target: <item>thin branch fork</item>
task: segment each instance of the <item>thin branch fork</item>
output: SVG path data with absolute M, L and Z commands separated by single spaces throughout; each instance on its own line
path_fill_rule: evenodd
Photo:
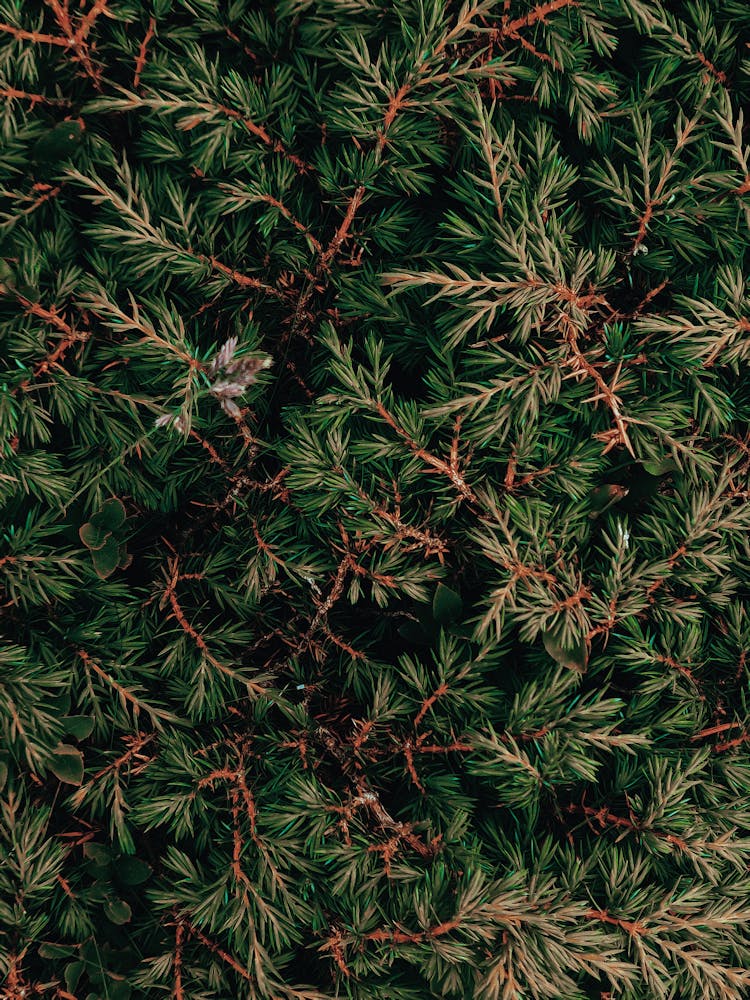
M 580 813 L 586 817 L 586 823 L 596 832 L 592 823 L 596 822 L 601 830 L 605 830 L 607 826 L 621 829 L 633 833 L 648 833 L 670 844 L 681 851 L 686 851 L 689 847 L 685 840 L 675 835 L 644 827 L 631 815 L 630 819 L 618 816 L 610 811 L 606 806 L 596 809 L 588 806 L 572 803 L 565 808 L 568 813 Z
M 101 90 L 101 68 L 95 66 L 91 58 L 89 45 L 87 41 L 88 36 L 97 18 L 106 11 L 108 0 L 96 0 L 88 12 L 79 21 L 75 28 L 69 10 L 69 0 L 45 0 L 52 13 L 65 41 L 66 47 L 73 51 L 73 60 L 80 63 L 85 73 L 93 82 L 96 89 Z
M 636 236 L 627 256 L 631 260 L 645 239 L 656 208 L 660 206 L 666 196 L 665 188 L 668 180 L 677 161 L 678 154 L 687 144 L 691 134 L 697 126 L 705 99 L 700 104 L 699 109 L 695 116 L 687 122 L 677 138 L 674 147 L 662 165 L 660 175 L 652 194 L 647 172 L 646 174 L 644 195 L 645 201 L 645 208 L 640 217 Z
M 381 128 L 377 131 L 376 151 L 377 157 L 381 157 L 388 140 L 388 133 L 399 112 L 408 106 L 411 102 L 407 100 L 409 94 L 429 79 L 426 74 L 432 62 L 444 53 L 447 48 L 467 29 L 478 14 L 478 10 L 467 5 L 454 27 L 447 32 L 430 53 L 416 69 L 407 81 L 400 86 L 391 96 L 383 116 Z
M 449 744 L 444 745 L 438 744 L 427 744 L 426 741 L 432 733 L 426 732 L 416 736 L 416 738 L 410 736 L 405 739 L 401 747 L 406 763 L 406 768 L 412 782 L 422 795 L 426 794 L 426 790 L 420 780 L 417 771 L 414 757 L 415 753 L 420 754 L 446 754 L 456 752 L 470 752 L 475 748 L 467 743 L 455 739 Z
M 374 408 L 385 422 L 405 441 L 414 455 L 422 460 L 426 465 L 449 478 L 458 491 L 461 497 L 476 505 L 480 505 L 477 496 L 466 482 L 460 469 L 458 462 L 459 433 L 461 424 L 461 416 L 456 417 L 456 428 L 451 447 L 450 461 L 439 458 L 420 446 L 398 422 L 381 401 L 374 401 Z
M 72 798 L 74 804 L 77 808 L 84 800 L 89 791 L 97 781 L 109 774 L 118 774 L 126 766 L 130 767 L 132 761 L 136 762 L 131 769 L 131 774 L 138 774 L 152 763 L 155 757 L 143 753 L 143 748 L 155 740 L 155 733 L 140 733 L 123 736 L 123 741 L 128 748 L 114 760 L 94 774 L 86 783 L 76 790 Z
M 233 669 L 221 663 L 210 651 L 205 639 L 188 621 L 176 595 L 176 588 L 179 581 L 185 578 L 179 572 L 179 563 L 178 556 L 170 557 L 168 567 L 167 586 L 164 591 L 160 603 L 162 609 L 169 603 L 171 610 L 171 617 L 175 618 L 185 634 L 191 638 L 200 651 L 206 662 L 222 674 L 246 685 L 249 694 L 259 695 L 263 693 L 265 689 L 255 681 L 239 674 Z
M 545 23 L 549 16 L 562 9 L 580 6 L 579 0 L 550 0 L 550 2 L 539 4 L 525 15 L 511 21 L 507 8 L 498 26 L 489 31 L 489 45 L 482 57 L 482 65 L 492 58 L 495 46 L 509 40 L 519 43 L 523 48 L 536 58 L 551 65 L 557 72 L 563 68 L 547 53 L 541 51 L 520 33 L 525 29 L 532 27 L 538 23 Z M 496 81 L 493 76 L 490 80 L 490 89 L 493 99 L 497 93 Z
M 620 928 L 630 935 L 635 936 L 641 935 L 647 932 L 646 926 L 639 922 L 633 922 L 614 917 L 605 910 L 599 910 L 592 908 L 586 911 L 584 915 L 589 919 L 594 919 Z
M 318 271 L 327 271 L 333 258 L 337 255 L 342 244 L 347 237 L 352 224 L 365 194 L 365 188 L 362 184 L 355 191 L 349 201 L 344 218 L 326 250 L 319 259 Z
M 91 671 L 117 693 L 123 706 L 130 704 L 136 718 L 142 710 L 157 720 L 160 716 L 172 719 L 170 714 L 150 707 L 143 702 L 127 688 L 122 685 L 103 669 L 86 650 L 78 649 L 76 654 L 82 662 L 87 673 Z
M 528 13 L 512 21 L 508 20 L 507 13 L 501 20 L 500 37 L 513 37 L 522 29 L 530 27 L 539 22 L 544 23 L 549 15 L 566 8 L 580 6 L 578 0 L 548 0 L 548 2 L 539 4 Z
M 280 141 L 272 138 L 264 127 L 257 124 L 234 109 L 220 103 L 215 108 L 227 117 L 239 122 L 253 135 L 272 151 L 281 155 L 290 162 L 294 164 L 300 174 L 308 173 L 313 171 L 313 167 L 294 154 L 290 153 Z M 188 129 L 193 126 L 189 121 L 183 128 Z
M 253 976 L 241 964 L 237 959 L 215 942 L 209 938 L 202 931 L 187 920 L 183 920 L 177 925 L 183 927 L 185 933 L 194 938 L 206 947 L 211 953 L 216 955 L 245 981 L 251 983 L 255 983 Z
M 396 533 L 396 537 L 399 542 L 410 542 L 403 551 L 410 551 L 416 549 L 423 549 L 425 556 L 436 555 L 440 564 L 444 564 L 444 558 L 448 550 L 448 544 L 441 538 L 426 528 L 417 528 L 403 522 L 401 517 L 400 498 L 394 481 L 394 490 L 396 494 L 395 508 L 393 512 L 389 511 L 384 503 L 379 503 L 369 497 L 360 485 L 356 484 L 357 491 L 361 499 L 370 504 L 372 513 L 383 520 L 393 528 Z M 384 543 L 385 548 L 391 547 L 391 540 L 386 539 Z
M 11 25 L 4 22 L 0 22 L 0 32 L 12 35 L 18 41 L 28 41 L 37 44 L 46 44 L 58 47 L 69 48 L 71 44 L 70 39 L 49 34 L 26 30 Z
M 321 281 L 330 270 L 330 265 L 337 256 L 342 245 L 349 235 L 350 229 L 365 194 L 365 187 L 360 185 L 351 196 L 343 219 L 325 251 L 320 253 L 314 272 L 306 272 L 306 285 L 298 292 L 295 309 L 281 340 L 282 345 L 298 334 L 309 339 L 309 330 L 316 317 L 306 310 L 315 291 L 322 291 L 325 286 Z M 297 373 L 293 364 L 289 359 L 287 366 L 293 374 Z M 317 240 L 318 246 L 322 246 Z
M 90 336 L 89 331 L 80 332 L 74 329 L 72 325 L 65 320 L 54 306 L 48 309 L 38 303 L 31 302 L 18 293 L 16 297 L 26 313 L 41 319 L 62 334 L 62 338 L 54 349 L 36 364 L 33 371 L 33 377 L 36 378 L 46 373 L 50 368 L 57 367 L 71 346 L 78 342 L 85 342 Z M 28 378 L 14 388 L 14 393 L 20 390 L 25 391 L 31 383 Z
M 311 232 L 308 227 L 293 215 L 283 202 L 269 194 L 265 194 L 259 197 L 261 201 L 275 208 L 289 223 L 306 237 L 317 253 L 323 253 L 323 249 L 321 244 Z
M 175 947 L 173 961 L 174 986 L 173 995 L 174 1000 L 185 1000 L 185 998 L 182 981 L 182 956 L 185 934 L 185 928 L 182 921 L 178 919 L 175 929 Z
M 570 349 L 570 356 L 568 362 L 573 377 L 584 376 L 591 378 L 599 391 L 584 402 L 595 402 L 603 400 L 614 418 L 615 427 L 610 431 L 595 436 L 606 443 L 604 454 L 622 444 L 635 459 L 635 453 L 627 431 L 628 418 L 621 413 L 621 401 L 616 392 L 617 383 L 622 369 L 622 361 L 619 361 L 611 386 L 608 385 L 595 366 L 586 357 L 581 350 L 577 340 L 578 330 L 572 322 L 565 316 L 568 332 L 565 339 Z
M 339 927 L 331 927 L 326 941 L 318 950 L 323 952 L 329 951 L 341 972 L 348 978 L 351 974 L 345 962 L 345 947 L 358 941 L 393 944 L 418 944 L 444 936 L 457 929 L 462 924 L 457 917 L 421 931 L 413 932 L 406 931 L 399 927 L 374 930 L 359 937 L 350 933 L 345 935 Z M 385 845 L 377 845 L 375 849 L 385 854 L 387 865 L 392 859 L 392 846 L 390 842 Z
M 237 764 L 233 769 L 228 766 L 213 771 L 199 780 L 198 789 L 213 785 L 216 780 L 222 780 L 229 783 L 228 791 L 233 815 L 233 858 L 232 867 L 236 878 L 255 894 L 255 892 L 241 868 L 242 838 L 239 822 L 240 803 L 244 804 L 246 816 L 248 820 L 251 840 L 263 858 L 278 888 L 282 891 L 286 889 L 285 881 L 271 857 L 257 830 L 257 806 L 246 780 L 246 745 L 240 742 L 232 742 L 231 745 L 236 754 Z
M 386 929 L 379 929 L 368 933 L 363 936 L 365 940 L 382 943 L 405 944 L 413 944 L 420 943 L 446 935 L 460 927 L 461 923 L 457 917 L 421 931 L 415 932 L 404 931 L 400 928 Z
M 212 255 L 197 254 L 187 251 L 194 257 L 209 265 L 215 271 L 223 275 L 241 287 L 260 290 L 276 298 L 284 298 L 283 293 L 257 278 L 246 275 L 225 264 Z
M 24 201 L 31 201 L 26 207 L 18 211 L 17 215 L 8 218 L 16 219 L 27 216 L 33 213 L 40 206 L 53 199 L 59 195 L 63 188 L 65 182 L 62 182 L 58 185 L 52 185 L 40 182 L 33 185 L 31 190 L 35 192 L 39 192 L 36 197 L 26 196 L 20 200 L 18 204 L 23 204 Z

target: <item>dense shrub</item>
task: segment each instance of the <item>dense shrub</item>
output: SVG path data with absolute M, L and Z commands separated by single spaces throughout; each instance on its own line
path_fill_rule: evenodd
M 750 304 L 745 286 L 750 212 L 750 156 L 742 113 L 749 91 L 750 6 L 743 0 L 395 0 L 0 0 L 0 505 L 0 967 L 3 998 L 271 998 L 735 1000 L 750 986 L 748 677 Z

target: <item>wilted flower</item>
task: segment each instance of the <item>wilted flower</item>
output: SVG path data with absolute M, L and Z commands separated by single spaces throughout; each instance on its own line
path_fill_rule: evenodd
M 156 418 L 155 423 L 155 427 L 159 428 L 164 427 L 174 427 L 178 432 L 183 433 L 187 432 L 188 426 L 186 419 L 186 415 L 181 411 L 175 414 L 173 413 L 165 413 Z
M 210 377 L 217 380 L 212 382 L 210 389 L 228 415 L 235 417 L 240 414 L 239 407 L 232 401 L 244 393 L 256 380 L 257 373 L 272 364 L 272 358 L 244 357 L 233 360 L 238 341 L 236 337 L 230 337 L 216 354 L 207 370 Z

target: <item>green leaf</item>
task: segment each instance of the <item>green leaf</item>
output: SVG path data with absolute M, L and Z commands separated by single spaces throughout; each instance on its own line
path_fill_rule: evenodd
M 128 855 L 124 855 L 119 857 L 115 864 L 115 873 L 119 882 L 126 886 L 132 886 L 139 885 L 145 882 L 150 878 L 152 871 L 151 867 L 144 861 L 136 857 Z
M 108 1000 L 129 1000 L 132 993 L 132 988 L 125 979 L 120 977 L 116 978 L 110 972 L 110 981 L 107 988 L 107 992 Z
M 118 559 L 117 568 L 124 570 L 130 566 L 133 560 L 132 554 L 127 553 L 125 544 L 121 544 L 118 548 Z
M 679 466 L 672 457 L 668 457 L 660 460 L 648 460 L 641 463 L 644 470 L 651 475 L 657 477 L 679 470 Z
M 14 270 L 7 261 L 0 259 L 0 289 L 6 289 L 14 287 L 16 280 L 16 275 Z
M 553 633 L 547 631 L 542 634 L 543 643 L 546 651 L 556 662 L 565 667 L 580 673 L 584 672 L 588 662 L 588 649 L 585 639 L 580 639 L 574 646 L 564 646 Z
M 101 579 L 105 579 L 111 575 L 117 567 L 119 555 L 119 547 L 115 540 L 110 536 L 105 544 L 101 549 L 95 550 L 91 553 L 96 573 Z
M 83 850 L 84 856 L 96 865 L 100 867 L 104 867 L 110 864 L 112 860 L 112 853 L 109 847 L 103 844 L 90 842 L 84 845 Z
M 80 716 L 69 716 L 62 719 L 64 730 L 65 733 L 73 736 L 78 739 L 84 739 L 91 735 L 95 724 L 95 719 L 91 716 Z
M 112 498 L 104 503 L 98 512 L 91 516 L 90 521 L 97 526 L 109 532 L 116 531 L 124 522 L 126 518 L 126 510 L 122 501 L 117 498 Z
M 59 944 L 48 942 L 42 942 L 39 946 L 38 953 L 41 958 L 50 959 L 64 957 L 68 957 L 75 954 L 75 950 L 72 946 Z
M 84 127 L 83 123 L 79 121 L 65 121 L 59 123 L 38 139 L 32 148 L 31 153 L 32 160 L 38 163 L 56 163 L 71 156 L 79 146 L 83 137 Z
M 81 785 L 83 778 L 84 768 L 83 755 L 77 748 L 61 743 L 55 750 L 49 763 L 49 767 L 53 774 L 62 782 L 74 785 Z
M 67 964 L 64 971 L 64 977 L 68 993 L 74 994 L 79 981 L 85 967 L 83 962 L 78 961 Z
M 93 551 L 101 549 L 105 544 L 109 536 L 109 532 L 91 522 L 86 523 L 79 528 L 79 536 L 82 542 L 88 549 Z
M 111 922 L 118 925 L 122 925 L 128 922 L 132 916 L 132 912 L 130 906 L 126 901 L 120 899 L 108 900 L 104 905 L 104 913 Z
M 2 792 L 7 782 L 9 771 L 8 765 L 6 759 L 0 759 L 0 792 Z
M 67 715 L 71 706 L 71 697 L 69 691 L 64 692 L 46 700 L 47 707 L 58 717 L 63 717 Z
M 461 616 L 463 609 L 463 601 L 459 594 L 443 584 L 439 582 L 434 596 L 432 609 L 435 621 L 442 625 L 447 625 L 456 620 Z

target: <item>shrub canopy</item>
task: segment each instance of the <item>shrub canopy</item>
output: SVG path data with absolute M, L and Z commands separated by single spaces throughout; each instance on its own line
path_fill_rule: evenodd
M 462 1000 L 740 1000 L 750 985 L 748 614 L 750 495 L 750 303 L 745 283 L 750 215 L 750 154 L 742 111 L 750 95 L 750 8 L 744 0 L 397 0 L 44 0 L 0 0 L 0 636 L 0 965 L 6 997 L 315 1000 Z

